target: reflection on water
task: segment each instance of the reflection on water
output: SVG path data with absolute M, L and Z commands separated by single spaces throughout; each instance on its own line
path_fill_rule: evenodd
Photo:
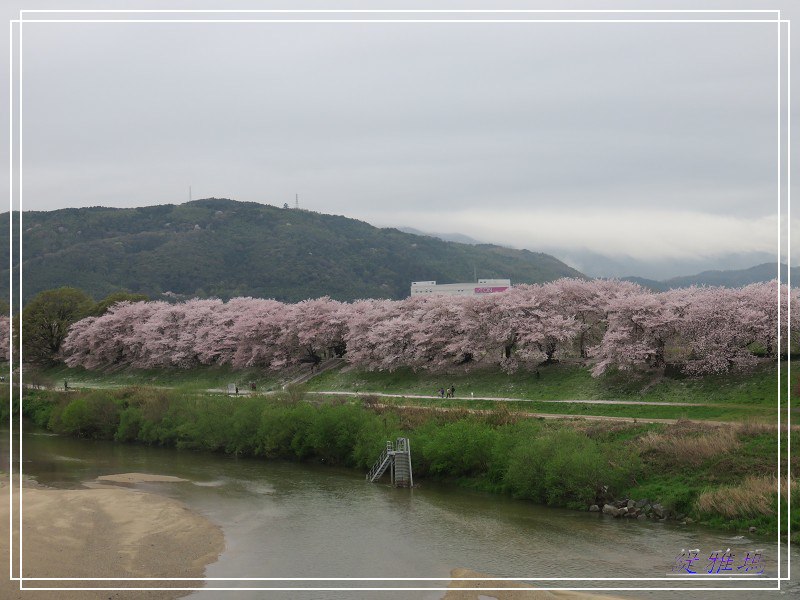
M 669 523 L 604 518 L 598 514 L 540 507 L 524 502 L 421 482 L 421 486 L 413 490 L 395 489 L 383 484 L 367 484 L 360 473 L 320 466 L 234 458 L 211 454 L 74 439 L 28 432 L 23 439 L 24 471 L 48 486 L 71 489 L 102 474 L 142 472 L 176 476 L 190 481 L 135 484 L 135 488 L 176 497 L 223 527 L 227 547 L 217 563 L 208 566 L 207 577 L 409 577 L 448 577 L 451 569 L 461 567 L 501 577 L 665 577 L 682 548 L 700 548 L 703 552 L 729 548 L 739 557 L 756 547 L 765 549 L 767 576 L 776 576 L 778 547 L 774 540 Z M 285 592 L 287 598 L 350 598 L 355 592 L 320 591 L 303 593 Z M 315 586 L 401 587 L 403 582 L 311 582 Z M 299 586 L 300 582 L 225 582 L 209 583 L 218 587 Z M 721 599 L 731 592 L 686 591 L 680 597 Z M 380 596 L 439 598 L 442 592 L 401 592 Z M 671 593 L 639 591 L 621 595 L 652 598 L 675 598 Z M 445 587 L 444 581 L 419 581 L 414 587 Z M 773 598 L 775 593 L 747 592 L 747 598 Z M 627 586 L 655 587 L 658 581 L 631 582 Z M 237 593 L 237 597 L 263 598 L 264 592 Z M 692 586 L 719 586 L 718 581 L 703 582 L 689 581 Z M 191 594 L 209 600 L 215 592 Z M 793 563 L 800 566 L 800 555 L 793 549 Z M 579 586 L 604 585 L 598 582 L 575 582 Z M 796 582 L 788 594 L 800 591 Z

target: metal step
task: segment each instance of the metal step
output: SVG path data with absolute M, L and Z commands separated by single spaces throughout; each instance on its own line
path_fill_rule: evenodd
M 413 487 L 413 477 L 411 465 L 410 443 L 407 438 L 398 438 L 395 445 L 390 441 L 386 441 L 386 447 L 376 463 L 368 473 L 366 477 L 367 481 L 376 482 L 391 466 L 391 474 L 392 484 L 397 487 Z

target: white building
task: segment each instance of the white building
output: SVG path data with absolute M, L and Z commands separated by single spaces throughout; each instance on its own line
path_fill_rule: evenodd
M 507 290 L 511 287 L 511 283 L 510 279 L 479 279 L 477 283 L 473 282 L 467 283 L 437 284 L 436 281 L 429 281 L 411 282 L 410 296 L 437 294 L 467 296 L 487 294 L 502 292 Z

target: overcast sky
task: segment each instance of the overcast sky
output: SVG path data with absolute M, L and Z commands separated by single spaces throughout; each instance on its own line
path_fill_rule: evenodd
M 409 226 L 426 231 L 463 233 L 482 240 L 571 256 L 576 267 L 582 252 L 662 263 L 700 257 L 712 268 L 730 254 L 776 255 L 778 220 L 778 41 L 775 23 L 326 23 L 165 24 L 25 23 L 23 39 L 23 209 L 36 210 L 98 205 L 121 207 L 184 202 L 193 198 L 222 197 L 280 205 L 299 194 L 301 207 L 365 220 L 377 226 Z M 594 2 L 570 5 L 612 8 L 627 5 Z M 774 4 L 749 2 L 747 8 L 774 8 Z M 650 8 L 670 8 L 676 3 L 649 4 Z M 713 8 L 737 8 L 729 2 Z

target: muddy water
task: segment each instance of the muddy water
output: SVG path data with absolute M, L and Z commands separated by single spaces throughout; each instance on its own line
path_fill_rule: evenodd
M 147 472 L 182 477 L 189 482 L 137 484 L 137 488 L 177 498 L 222 526 L 226 538 L 226 551 L 206 571 L 209 578 L 368 578 L 372 581 L 208 581 L 206 586 L 227 588 L 362 587 L 444 588 L 448 581 L 379 581 L 375 578 L 447 578 L 451 569 L 461 567 L 502 577 L 665 578 L 682 548 L 699 548 L 705 555 L 694 570 L 704 571 L 710 551 L 730 548 L 739 565 L 747 550 L 763 549 L 767 577 L 777 576 L 778 546 L 774 538 L 719 532 L 696 526 L 606 518 L 596 514 L 535 506 L 530 503 L 418 481 L 420 487 L 410 490 L 365 482 L 361 473 L 322 466 L 232 458 L 213 454 L 80 440 L 29 430 L 23 438 L 23 471 L 49 486 L 73 488 L 100 475 L 127 472 Z M 729 582 L 719 577 L 705 582 L 689 576 L 682 581 L 574 581 L 572 586 L 606 587 L 775 587 L 774 582 Z M 269 592 L 268 598 L 373 598 L 377 592 L 344 590 Z M 640 590 L 619 595 L 641 598 L 718 598 L 731 596 L 731 592 L 687 591 L 678 594 Z M 381 598 L 441 598 L 442 590 L 383 592 Z M 231 598 L 224 591 L 193 593 L 198 599 Z M 776 592 L 750 591 L 736 597 L 775 598 Z M 792 587 L 784 587 L 782 595 L 800 597 L 800 587 L 795 580 Z M 264 598 L 266 591 L 242 591 L 235 597 Z M 792 547 L 793 567 L 800 570 L 800 554 Z M 557 581 L 532 582 L 538 586 L 565 584 Z M 6 432 L 5 453 L 2 463 L 8 465 Z

